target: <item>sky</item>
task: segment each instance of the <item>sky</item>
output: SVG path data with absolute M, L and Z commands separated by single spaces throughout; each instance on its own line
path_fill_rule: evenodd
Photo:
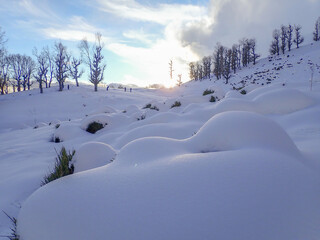
M 182 74 L 183 83 L 188 81 L 188 63 L 212 54 L 217 43 L 230 47 L 244 37 L 251 38 L 256 38 L 258 52 L 267 57 L 273 30 L 284 24 L 300 24 L 307 43 L 311 38 L 315 21 L 320 15 L 320 0 L 170 0 L 57 0 L 0 0 L 0 26 L 6 33 L 8 40 L 6 45 L 10 53 L 18 53 L 32 55 L 32 50 L 35 46 L 39 49 L 48 45 L 52 47 L 56 41 L 62 41 L 74 55 L 79 55 L 78 44 L 84 37 L 93 42 L 96 32 L 101 32 L 104 44 L 104 54 L 107 65 L 104 83 L 113 83 L 135 84 L 141 86 L 146 86 L 156 83 L 171 86 L 176 84 L 178 74 Z M 169 60 L 173 61 L 174 74 L 171 80 L 169 73 Z M 86 73 L 82 80 L 88 79 Z

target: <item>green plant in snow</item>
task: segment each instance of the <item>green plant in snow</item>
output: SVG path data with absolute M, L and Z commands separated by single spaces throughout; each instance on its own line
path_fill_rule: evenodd
M 102 129 L 103 127 L 104 129 L 104 125 L 95 121 L 91 123 L 90 123 L 87 128 L 86 131 L 93 134 Z
M 246 90 L 244 90 L 244 89 L 239 92 L 243 95 L 245 95 L 247 93 Z
M 211 96 L 209 101 L 212 102 L 216 102 L 216 98 L 213 96 Z
M 172 108 L 176 107 L 180 107 L 181 106 L 181 102 L 179 101 L 175 101 L 175 103 L 170 107 Z
M 74 172 L 74 168 L 73 164 L 70 164 L 71 161 L 75 153 L 75 150 L 67 152 L 65 148 L 66 147 L 62 147 L 60 152 L 59 154 L 56 150 L 57 156 L 54 168 L 51 173 L 44 177 L 44 179 L 42 183 L 42 185 L 44 185 L 59 178 L 72 174 Z
M 10 240 L 19 240 L 20 238 L 20 237 L 17 233 L 17 219 L 14 217 L 9 216 L 6 212 L 3 211 L 4 214 L 9 218 L 12 223 L 13 227 L 10 228 L 11 232 L 11 234 L 7 236 L 3 236 L 9 239 Z
M 203 96 L 208 95 L 214 93 L 214 90 L 207 89 L 203 92 Z

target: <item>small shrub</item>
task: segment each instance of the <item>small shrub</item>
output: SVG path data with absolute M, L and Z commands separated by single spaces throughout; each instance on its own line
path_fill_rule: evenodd
M 42 186 L 48 183 L 64 176 L 66 176 L 72 174 L 74 171 L 74 167 L 72 163 L 70 166 L 70 163 L 75 153 L 75 150 L 72 151 L 72 154 L 71 152 L 67 152 L 65 148 L 63 146 L 60 152 L 60 153 L 55 152 L 57 153 L 56 163 L 55 164 L 54 169 L 51 173 L 44 177 L 44 179 L 42 183 Z
M 207 89 L 203 92 L 203 96 L 208 95 L 214 93 L 214 90 Z
M 179 101 L 175 101 L 175 103 L 170 107 L 172 108 L 176 107 L 180 107 L 181 106 L 181 102 Z
M 152 105 L 149 103 L 150 104 L 146 104 L 145 108 L 144 106 L 143 109 L 151 108 Z
M 56 124 L 55 127 L 57 130 L 60 126 L 60 124 Z
M 59 137 L 54 137 L 54 142 L 56 143 L 60 143 L 61 141 Z
M 243 95 L 245 95 L 247 93 L 246 90 L 244 90 L 244 89 L 239 92 Z
M 95 122 L 90 123 L 87 128 L 86 131 L 93 134 L 102 129 L 103 128 L 104 128 L 103 124 L 99 123 L 94 121 Z
M 209 101 L 212 102 L 216 102 L 216 98 L 213 96 L 211 96 Z
M 139 118 L 137 118 L 138 121 L 143 120 L 147 117 L 144 115 L 143 115 Z
M 11 232 L 11 234 L 7 236 L 2 236 L 8 238 L 10 240 L 19 240 L 20 238 L 20 237 L 17 233 L 17 219 L 8 215 L 7 213 L 3 211 L 4 214 L 9 218 L 12 223 L 13 227 L 10 228 Z
M 150 107 L 150 109 L 154 110 L 159 111 L 159 108 L 155 106 L 151 106 L 153 107 Z

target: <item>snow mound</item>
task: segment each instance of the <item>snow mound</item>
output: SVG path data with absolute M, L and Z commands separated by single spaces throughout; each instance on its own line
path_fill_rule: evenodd
M 247 148 L 261 148 L 281 151 L 290 154 L 297 154 L 298 150 L 289 136 L 280 126 L 273 121 L 261 115 L 254 113 L 233 111 L 235 112 L 226 112 L 218 114 L 213 117 L 206 123 L 204 125 L 195 136 L 190 139 L 190 146 L 195 147 L 197 152 L 208 152 L 223 151 Z
M 254 98 L 253 100 L 257 105 L 259 112 L 266 114 L 272 113 L 275 114 L 284 114 L 294 112 L 307 107 L 313 104 L 313 100 L 302 92 L 298 90 L 294 89 L 276 89 L 278 90 L 269 91 L 261 94 Z
M 86 132 L 84 132 L 80 129 L 78 124 L 71 122 L 63 122 L 65 123 L 61 123 L 60 126 L 56 129 L 55 129 L 53 137 L 55 141 L 55 139 L 59 139 L 61 142 L 73 139 L 80 137 L 86 136 Z
M 98 142 L 89 142 L 80 146 L 80 147 L 76 152 L 73 163 L 75 167 L 75 173 L 76 173 L 103 166 L 110 163 L 115 157 L 116 153 L 115 151 L 110 145 Z
M 87 129 L 89 124 L 95 122 L 100 123 L 105 126 L 106 125 L 108 124 L 108 114 L 98 114 L 90 116 L 89 116 L 85 118 L 81 121 L 81 126 L 80 124 L 81 129 L 85 130 Z

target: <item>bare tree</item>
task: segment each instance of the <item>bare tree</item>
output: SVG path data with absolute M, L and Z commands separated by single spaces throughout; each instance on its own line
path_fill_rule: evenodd
M 221 78 L 223 71 L 224 57 L 225 47 L 218 43 L 215 50 L 213 58 L 213 62 L 214 66 L 213 72 L 217 79 L 221 79 Z
M 173 62 L 171 59 L 169 62 L 169 73 L 171 81 L 173 78 L 173 70 L 174 72 L 173 66 Z
M 46 76 L 48 71 L 49 65 L 48 67 L 47 57 L 45 49 L 42 50 L 42 52 L 38 53 L 37 48 L 34 48 L 33 53 L 33 54 L 36 58 L 36 66 L 35 71 L 33 76 L 39 84 L 40 93 L 43 93 L 43 88 L 42 84 L 46 81 Z
M 84 71 L 82 68 L 80 71 L 79 66 L 80 66 L 82 62 L 81 59 L 78 59 L 74 57 L 73 56 L 71 62 L 70 60 L 69 69 L 70 73 L 73 78 L 76 82 L 76 86 L 79 87 L 79 83 L 78 79 L 83 75 Z
M 295 25 L 294 27 L 295 31 L 295 34 L 293 42 L 296 44 L 297 48 L 298 48 L 300 47 L 298 46 L 304 42 L 304 38 L 301 34 L 301 28 L 303 28 L 299 25 Z
M 313 33 L 313 40 L 316 41 L 320 41 L 320 16 L 315 23 L 315 29 Z
M 273 32 L 273 40 L 270 46 L 269 52 L 271 53 L 269 54 L 275 55 L 275 54 L 279 55 L 280 51 L 279 42 L 280 44 L 280 31 L 277 29 L 276 28 Z
M 189 76 L 190 80 L 196 80 L 196 75 L 195 64 L 194 62 L 190 62 L 189 65 Z
M 280 37 L 281 43 L 280 48 L 282 52 L 282 54 L 284 54 L 286 49 L 287 43 L 287 29 L 283 24 L 281 27 L 281 32 Z
M 20 92 L 21 90 L 21 83 L 23 72 L 23 56 L 19 54 L 12 54 L 8 56 L 8 61 L 9 59 L 10 66 L 14 80 L 16 81 L 16 85 L 13 86 L 17 86 L 17 91 Z M 14 90 L 15 92 L 15 87 Z
M 293 39 L 292 41 L 293 35 L 292 37 L 293 33 L 293 28 L 291 24 L 289 24 L 287 28 L 287 41 L 288 51 L 291 51 L 292 44 L 294 43 L 292 43 Z
M 181 77 L 182 79 L 182 74 L 178 74 L 177 86 L 179 86 L 179 88 L 182 84 L 182 82 Z
M 22 73 L 23 81 L 23 89 L 25 92 L 26 88 L 29 90 L 30 90 L 32 84 L 30 80 L 33 72 L 35 68 L 35 63 L 33 59 L 29 56 L 25 56 L 24 54 L 23 59 L 23 75 Z
M 256 64 L 256 60 L 260 57 L 260 54 L 257 54 L 256 51 L 256 39 L 250 39 L 249 42 L 250 51 L 251 53 L 250 62 L 252 61 L 254 65 Z
M 225 80 L 225 84 L 228 84 L 229 80 L 231 77 L 231 71 L 232 73 L 231 67 L 232 51 L 231 49 L 225 49 L 224 66 L 222 74 L 226 81 Z
M 45 54 L 47 59 L 48 69 L 47 73 L 45 77 L 45 80 L 46 88 L 51 87 L 51 85 L 54 75 L 55 69 L 55 65 L 53 53 L 50 50 L 48 46 L 46 46 L 43 50 Z
M 203 77 L 206 78 L 210 78 L 211 76 L 211 70 L 212 60 L 210 56 L 206 56 L 208 57 L 203 57 L 202 61 L 203 69 Z
M 238 55 L 238 45 L 234 44 L 232 47 L 232 51 L 231 64 L 231 68 L 235 74 L 237 69 Z
M 59 91 L 63 91 L 65 81 L 68 76 L 69 72 L 68 65 L 70 58 L 70 56 L 68 52 L 67 51 L 67 47 L 62 44 L 61 42 L 56 42 L 54 48 L 54 60 L 55 68 L 54 75 L 59 85 Z
M 5 88 L 8 84 L 9 80 L 10 66 L 8 59 L 8 57 L 6 52 L 3 48 L 3 51 L 0 51 L 0 85 L 1 95 L 5 94 Z
M 104 47 L 104 45 L 101 38 L 103 36 L 99 33 L 97 33 L 95 43 L 90 47 L 89 43 L 88 43 L 87 39 L 83 39 L 80 44 L 80 48 L 82 56 L 84 60 L 84 64 L 85 62 L 89 68 L 89 81 L 94 84 L 94 91 L 97 91 L 98 89 L 97 87 L 99 83 L 103 81 L 104 77 L 104 72 L 106 68 L 106 65 L 103 60 L 104 56 L 102 55 L 102 51 Z

